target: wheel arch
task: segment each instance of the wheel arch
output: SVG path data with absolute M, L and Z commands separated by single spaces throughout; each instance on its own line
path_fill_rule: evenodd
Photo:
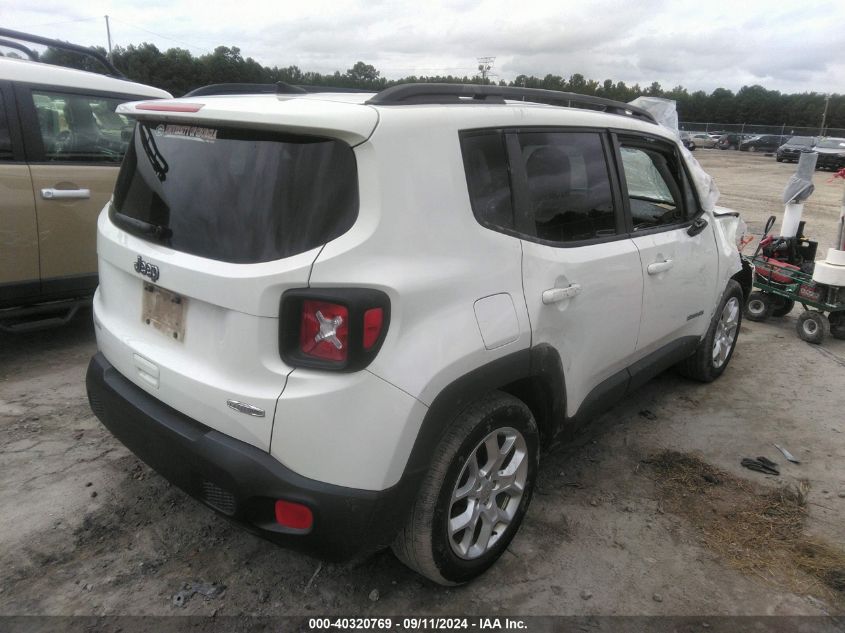
M 731 278 L 739 283 L 743 293 L 743 300 L 746 301 L 751 293 L 753 285 L 753 267 L 747 259 L 740 257 L 742 267 L 740 271 L 736 272 Z
M 442 390 L 434 399 L 422 422 L 406 466 L 404 477 L 426 471 L 430 465 L 433 453 L 449 425 L 466 407 L 493 391 L 503 391 L 519 399 L 529 407 L 540 431 L 542 445 L 550 444 L 565 420 L 565 382 L 562 362 L 556 349 L 549 345 L 540 345 L 514 352 L 483 365 L 459 377 Z

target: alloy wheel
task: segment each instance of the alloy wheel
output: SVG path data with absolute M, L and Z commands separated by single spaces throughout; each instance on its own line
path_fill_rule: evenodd
M 528 475 L 528 452 L 526 440 L 518 430 L 510 427 L 502 427 L 491 432 L 475 447 L 463 466 L 451 496 L 447 528 L 449 541 L 452 550 L 458 557 L 469 560 L 478 558 L 490 550 L 505 532 L 515 517 L 526 486 Z
M 726 362 L 735 342 L 737 336 L 740 310 L 740 303 L 736 297 L 730 297 L 724 307 L 717 323 L 714 337 L 712 354 L 713 364 L 716 369 L 721 368 Z

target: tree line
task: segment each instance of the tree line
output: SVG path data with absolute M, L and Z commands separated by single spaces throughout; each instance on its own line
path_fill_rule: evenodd
M 396 84 L 417 82 L 490 84 L 490 80 L 475 76 L 411 76 L 389 81 L 373 66 L 360 61 L 344 72 L 336 71 L 330 74 L 302 70 L 294 65 L 283 67 L 262 65 L 250 57 L 244 58 L 239 48 L 219 46 L 212 53 L 196 56 L 182 48 L 171 48 L 163 52 L 151 43 L 114 48 L 112 56 L 113 64 L 131 80 L 161 88 L 177 96 L 204 85 L 220 83 L 268 83 L 283 82 L 296 85 L 329 86 L 377 91 Z M 701 90 L 690 92 L 681 85 L 666 90 L 656 81 L 646 87 L 608 79 L 600 83 L 575 72 L 567 80 L 561 75 L 548 74 L 543 77 L 520 75 L 510 82 L 500 81 L 498 85 L 560 90 L 609 98 L 627 103 L 642 94 L 676 100 L 680 120 L 731 124 L 744 123 L 798 127 L 819 127 L 825 106 L 825 95 L 816 92 L 787 94 L 758 85 L 744 86 L 736 92 L 719 87 L 708 94 Z M 49 48 L 40 56 L 43 61 L 98 72 L 106 71 L 96 60 L 59 49 Z M 829 100 L 826 127 L 845 128 L 845 95 L 833 94 Z M 102 47 L 95 47 L 100 53 L 107 53 Z

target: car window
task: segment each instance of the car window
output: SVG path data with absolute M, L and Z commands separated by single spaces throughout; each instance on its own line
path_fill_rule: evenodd
M 608 168 L 600 135 L 592 132 L 524 132 L 519 134 L 519 141 L 527 182 L 530 216 L 537 238 L 559 243 L 580 241 L 616 235 L 616 220 Z
M 845 149 L 845 139 L 841 138 L 829 138 L 819 142 L 816 147 L 824 149 Z
M 488 133 L 469 135 L 462 138 L 461 145 L 465 171 L 472 208 L 476 217 L 482 224 L 494 227 L 510 229 L 514 229 L 514 221 L 511 186 L 508 166 L 507 153 L 503 134 L 497 131 Z
M 126 117 L 115 113 L 116 107 L 125 100 L 110 98 L 34 90 L 32 94 L 44 149 L 44 159 L 50 161 L 106 162 L 120 163 L 132 137 L 133 122 Z
M 0 94 L 0 160 L 11 160 L 13 156 L 11 144 L 10 132 L 2 94 Z
M 634 231 L 673 225 L 685 222 L 688 218 L 682 196 L 682 189 L 692 190 L 689 186 L 681 187 L 684 177 L 674 157 L 666 152 L 640 146 L 627 144 L 623 141 L 621 145 L 621 156 Z

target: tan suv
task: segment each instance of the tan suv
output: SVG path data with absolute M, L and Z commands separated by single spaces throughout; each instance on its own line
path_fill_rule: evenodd
M 89 300 L 97 285 L 96 218 L 112 193 L 119 167 L 132 135 L 134 123 L 114 110 L 121 102 L 171 96 L 165 91 L 119 78 L 0 55 L 0 239 L 0 329 L 17 332 L 66 322 L 84 302 Z M 82 52 L 99 58 L 112 74 L 120 74 L 106 60 L 90 50 L 0 28 L 0 47 L 31 53 L 23 41 Z

